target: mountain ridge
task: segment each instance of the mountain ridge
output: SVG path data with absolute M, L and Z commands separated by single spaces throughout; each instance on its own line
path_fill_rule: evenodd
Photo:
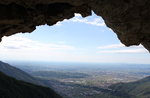
M 63 98 L 57 94 L 57 93 L 50 89 L 50 88 L 37 85 L 29 83 L 19 80 L 17 80 L 11 77 L 4 74 L 5 73 L 0 72 L 0 98 Z
M 134 82 L 124 83 L 120 83 L 112 85 L 110 87 L 113 91 L 117 92 L 121 92 L 129 94 L 131 96 L 135 96 L 135 98 L 150 98 L 150 76 L 149 76 L 147 77 L 146 77 L 140 80 Z
M 9 76 L 14 78 L 18 80 L 20 80 L 31 83 L 38 85 L 43 85 L 44 87 L 44 84 L 42 83 L 37 79 L 33 77 L 27 73 L 18 68 L 14 67 L 7 63 L 0 61 L 0 72 L 2 72 Z

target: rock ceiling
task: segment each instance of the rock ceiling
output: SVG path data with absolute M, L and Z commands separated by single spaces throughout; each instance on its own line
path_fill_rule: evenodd
M 113 30 L 117 35 L 120 41 L 127 46 L 136 45 L 142 44 L 144 47 L 150 51 L 150 0 L 0 0 L 0 39 L 4 36 L 8 36 L 13 35 L 13 34 L 22 32 L 23 33 L 27 32 L 31 32 L 36 29 L 36 26 L 47 24 L 51 26 L 55 24 L 59 21 L 63 21 L 64 19 L 68 19 L 74 17 L 74 13 L 79 13 L 84 17 L 91 15 L 91 11 L 95 12 L 98 16 L 101 16 L 104 20 L 107 26 Z

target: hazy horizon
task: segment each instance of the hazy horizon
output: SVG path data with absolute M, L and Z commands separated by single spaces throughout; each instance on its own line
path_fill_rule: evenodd
M 133 65 L 140 66 L 144 65 L 148 66 L 146 65 L 150 66 L 150 64 L 148 63 L 144 64 L 146 63 L 131 63 L 121 62 L 123 63 L 117 62 L 111 62 L 113 63 L 109 62 L 72 62 L 62 61 L 58 62 L 54 61 L 34 61 L 20 60 L 4 60 L 2 61 L 1 59 L 0 61 L 11 64 L 21 64 L 22 65 L 27 64 L 36 65 L 36 64 L 40 65 L 44 65 L 45 64 L 46 66 L 48 66 L 46 65 L 51 66 L 54 64 L 55 65 L 61 66 L 61 64 L 63 68 L 63 65 L 67 66 L 65 65 L 69 65 L 73 66 L 71 65 L 75 66 L 73 65 L 82 66 L 82 65 L 86 66 L 91 65 L 89 66 L 93 65 L 100 66 L 101 65 L 108 66 L 112 66 L 116 65 L 119 66 L 117 65 L 121 66 L 124 65 L 122 66 L 129 65 Z M 52 65 L 47 65 L 49 64 L 53 64 Z

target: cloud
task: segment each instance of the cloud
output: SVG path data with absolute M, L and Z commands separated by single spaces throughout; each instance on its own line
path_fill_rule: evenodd
M 9 49 L 21 49 L 19 47 L 7 46 L 3 46 L 4 48 Z
M 70 57 L 72 54 L 69 53 L 74 53 L 77 49 L 76 47 L 69 45 L 67 45 L 63 43 L 46 43 L 33 40 L 32 40 L 28 38 L 17 36 L 12 36 L 10 37 L 4 37 L 1 43 L 0 44 L 0 59 L 11 60 L 41 60 L 46 61 L 44 60 L 51 61 L 57 61 L 65 60 L 65 59 Z
M 110 49 L 115 48 L 119 48 L 126 47 L 124 45 L 120 43 L 121 44 L 116 44 L 103 46 L 96 47 L 99 49 Z
M 55 26 L 61 26 L 62 24 L 62 22 L 60 21 L 56 23 Z
M 105 25 L 104 21 L 100 18 L 94 18 L 91 20 L 90 20 L 86 18 L 82 18 L 78 16 L 76 17 L 75 17 L 69 20 L 73 22 L 83 23 L 96 26 L 105 26 Z
M 2 43 L 0 45 L 1 48 L 8 49 L 42 49 L 47 50 L 45 49 L 50 50 L 71 50 L 75 49 L 75 47 L 68 45 L 60 44 L 48 43 L 44 43 L 37 41 L 32 40 L 27 38 L 21 37 L 17 37 L 11 36 L 13 37 L 4 37 Z
M 100 51 L 97 53 L 145 53 L 147 52 L 143 49 L 125 49 L 123 50 L 112 50 Z
M 100 17 L 90 18 L 92 17 L 82 18 L 81 14 L 79 14 L 75 13 L 75 17 L 69 20 L 73 22 L 83 23 L 96 26 L 105 26 L 105 24 L 102 18 Z
M 98 53 L 145 53 L 149 52 L 145 49 L 144 49 L 142 45 L 136 46 L 125 47 L 125 45 L 124 45 L 120 43 L 121 44 L 114 44 L 110 45 L 102 46 L 97 47 L 98 50 L 99 48 Z
M 81 14 L 75 13 L 75 17 L 82 17 Z
M 66 22 L 70 23 L 71 22 L 82 23 L 91 25 L 96 26 L 106 26 L 102 18 L 100 17 L 90 18 L 92 17 L 81 18 L 83 17 L 79 14 L 75 13 L 75 17 L 70 19 L 69 20 L 65 19 L 62 21 L 58 22 L 54 25 L 59 26 L 60 26 L 64 23 Z

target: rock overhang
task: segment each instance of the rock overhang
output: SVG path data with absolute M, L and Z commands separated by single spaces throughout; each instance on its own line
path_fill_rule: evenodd
M 51 26 L 55 24 L 59 21 L 63 21 L 65 19 L 69 19 L 73 17 L 74 17 L 74 13 L 79 13 L 84 17 L 91 15 L 92 11 L 99 16 L 101 16 L 104 20 L 107 26 L 113 30 L 117 35 L 120 41 L 127 46 L 136 45 L 142 44 L 144 47 L 150 51 L 150 1 L 148 0 L 95 0 L 0 0 L 0 13 L 1 11 L 0 18 L 0 39 L 4 36 L 9 36 L 18 33 L 22 32 L 22 33 L 35 31 L 36 27 L 37 26 L 46 24 L 50 26 Z

